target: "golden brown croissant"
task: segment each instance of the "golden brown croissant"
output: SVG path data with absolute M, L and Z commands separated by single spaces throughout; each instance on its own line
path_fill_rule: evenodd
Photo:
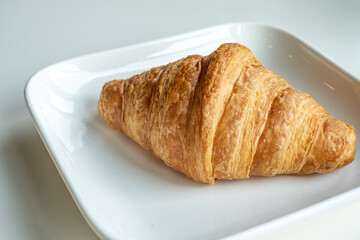
M 143 147 L 152 151 L 154 155 L 160 158 L 168 165 L 196 181 L 207 183 L 214 183 L 216 179 L 243 179 L 253 175 L 258 176 L 272 176 L 276 174 L 300 174 L 323 173 L 345 166 L 354 159 L 356 138 L 353 126 L 335 119 L 319 105 L 307 94 L 295 90 L 281 77 L 262 66 L 248 48 L 236 43 L 222 44 L 217 50 L 208 56 L 203 57 L 198 55 L 189 56 L 164 66 L 157 67 L 125 80 L 114 80 L 104 85 L 98 105 L 99 113 L 109 126 L 127 135 Z

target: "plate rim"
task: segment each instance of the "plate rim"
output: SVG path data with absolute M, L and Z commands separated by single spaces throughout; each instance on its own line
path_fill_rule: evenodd
M 78 60 L 101 55 L 116 51 L 121 51 L 134 49 L 168 41 L 173 41 L 188 36 L 207 31 L 213 31 L 218 29 L 241 25 L 248 26 L 257 26 L 275 30 L 285 34 L 295 39 L 315 53 L 320 57 L 339 71 L 346 75 L 353 81 L 360 83 L 360 80 L 342 67 L 326 54 L 320 50 L 305 41 L 290 31 L 274 25 L 260 22 L 256 22 L 240 21 L 214 25 L 170 36 L 157 39 L 110 49 L 86 54 L 56 62 L 40 69 L 30 76 L 27 81 L 24 88 L 24 96 L 26 105 L 33 121 L 35 127 L 53 162 L 75 203 L 85 220 L 97 236 L 102 239 L 110 237 L 97 223 L 90 215 L 88 209 L 82 206 L 77 197 L 78 194 L 69 179 L 66 172 L 58 164 L 60 161 L 56 155 L 53 144 L 37 115 L 35 109 L 34 102 L 31 95 L 31 86 L 36 80 L 39 74 L 55 66 L 66 62 Z M 345 204 L 354 198 L 360 199 L 360 186 L 359 186 L 301 209 L 292 212 L 266 222 L 230 235 L 223 238 L 228 240 L 249 237 L 263 236 L 264 233 L 280 227 L 295 223 L 296 221 L 320 214 L 327 210 L 334 209 L 338 206 Z

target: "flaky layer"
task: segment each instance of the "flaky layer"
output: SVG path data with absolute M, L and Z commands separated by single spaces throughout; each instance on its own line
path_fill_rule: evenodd
M 126 134 L 145 148 L 149 149 L 169 166 L 181 172 L 196 181 L 214 184 L 215 179 L 238 179 L 247 178 L 252 175 L 263 176 L 272 176 L 276 174 L 299 174 L 324 173 L 347 165 L 354 159 L 356 138 L 353 127 L 333 118 L 307 94 L 295 90 L 281 77 L 262 66 L 249 49 L 239 44 L 222 44 L 215 52 L 205 57 L 195 55 L 184 58 L 164 66 L 155 68 L 125 80 L 114 80 L 104 85 L 98 105 L 99 113 L 111 127 Z

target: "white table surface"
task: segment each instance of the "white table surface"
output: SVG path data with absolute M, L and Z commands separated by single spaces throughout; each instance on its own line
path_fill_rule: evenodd
M 241 21 L 252 21 L 270 24 L 284 29 L 294 34 L 318 49 L 355 77 L 360 79 L 360 1 L 229 1 L 197 1 L 193 0 L 171 1 L 117 1 L 113 0 L 97 1 L 82 0 L 76 1 L 65 0 L 61 1 L 43 0 L 24 1 L 0 1 L 0 177 L 0 239 L 93 239 L 97 238 L 80 213 L 47 152 L 33 124 L 24 102 L 23 91 L 27 79 L 36 71 L 58 61 L 85 54 L 147 41 L 218 24 Z M 305 220 L 266 238 L 267 239 L 320 239 L 360 239 L 360 198 L 351 204 L 338 207 L 327 213 L 312 219 Z

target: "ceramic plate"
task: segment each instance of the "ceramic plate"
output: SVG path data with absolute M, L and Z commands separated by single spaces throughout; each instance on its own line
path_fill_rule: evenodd
M 283 30 L 259 24 L 235 23 L 205 29 L 165 39 L 84 56 L 54 64 L 36 73 L 29 81 L 25 90 L 27 104 L 40 134 L 59 171 L 85 218 L 100 237 L 115 239 L 216 239 L 224 237 L 255 236 L 297 219 L 340 201 L 350 194 L 358 193 L 360 184 L 358 152 L 353 163 L 342 169 L 324 175 L 260 177 L 236 181 L 219 181 L 214 185 L 196 183 L 168 167 L 161 161 L 122 134 L 112 130 L 102 120 L 97 111 L 97 103 L 101 89 L 104 83 L 113 79 L 126 78 L 150 68 L 173 61 L 191 54 L 209 54 L 222 43 L 235 42 L 248 46 L 264 65 L 284 78 L 296 89 L 309 93 L 335 117 L 360 129 L 360 85 L 358 81 L 302 41 Z M 248 230 L 255 227 L 256 231 Z

